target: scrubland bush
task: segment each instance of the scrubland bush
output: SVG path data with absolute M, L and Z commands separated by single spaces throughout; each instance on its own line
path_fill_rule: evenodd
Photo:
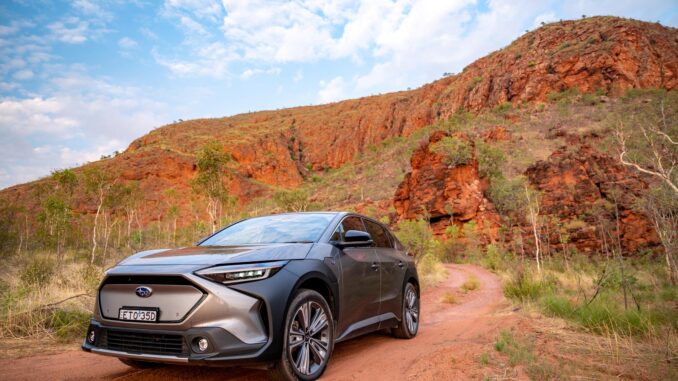
M 501 175 L 503 166 L 505 161 L 505 156 L 503 152 L 500 148 L 490 144 L 479 141 L 476 143 L 477 153 L 478 169 L 480 177 L 489 178 L 494 178 Z
M 60 341 L 68 341 L 81 338 L 84 334 L 91 315 L 92 299 L 103 273 L 99 267 L 90 266 L 83 262 L 62 264 L 56 272 L 54 261 L 45 258 L 41 253 L 32 258 L 14 258 L 12 265 L 3 275 L 4 279 L 3 285 L 0 289 L 0 338 L 52 337 Z
M 41 256 L 37 256 L 32 258 L 26 263 L 21 271 L 20 278 L 23 283 L 30 286 L 34 285 L 43 286 L 51 279 L 54 272 L 55 262 L 49 259 Z
M 642 258 L 630 260 L 626 259 L 624 277 L 616 262 L 608 262 L 578 255 L 570 258 L 570 267 L 561 266 L 560 259 L 555 258 L 546 262 L 541 275 L 532 269 L 532 264 L 522 263 L 507 264 L 503 271 L 504 281 L 503 289 L 505 296 L 517 302 L 536 307 L 547 315 L 564 319 L 589 332 L 606 335 L 612 334 L 622 336 L 655 336 L 661 332 L 678 329 L 678 317 L 672 307 L 678 300 L 678 289 L 671 285 L 669 275 L 661 271 L 661 265 Z M 626 304 L 623 297 L 625 289 L 628 294 Z
M 469 143 L 457 137 L 447 136 L 430 146 L 431 151 L 442 156 L 443 156 L 445 163 L 451 166 L 456 166 L 466 164 L 472 159 L 472 152 Z
M 440 249 L 441 245 L 438 241 L 434 239 L 429 225 L 426 220 L 420 219 L 418 220 L 404 220 L 399 223 L 395 231 L 395 233 L 400 241 L 410 252 L 414 254 L 417 267 L 421 282 L 424 287 L 433 285 L 445 279 L 447 273 L 441 261 Z
M 465 291 L 465 292 L 477 290 L 480 286 L 480 283 L 476 276 L 470 275 L 461 286 L 461 289 Z

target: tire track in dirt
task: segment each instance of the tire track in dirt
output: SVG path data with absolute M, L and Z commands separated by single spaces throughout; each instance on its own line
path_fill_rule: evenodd
M 503 297 L 499 278 L 479 266 L 447 264 L 448 278 L 435 287 L 424 291 L 422 295 L 422 323 L 417 337 L 412 340 L 398 340 L 380 332 L 337 344 L 331 361 L 322 379 L 335 381 L 368 379 L 373 380 L 392 380 L 410 379 L 425 380 L 463 378 L 477 378 L 481 376 L 477 356 L 492 343 L 498 332 L 514 319 L 510 313 L 503 313 L 507 304 Z M 183 381 L 187 379 L 206 380 L 268 380 L 267 373 L 263 371 L 235 368 L 215 368 L 170 366 L 155 369 L 135 370 L 124 365 L 114 358 L 100 356 L 74 350 L 52 355 L 36 356 L 0 361 L 0 379 L 9 380 L 69 380 Z M 476 277 L 481 285 L 478 289 L 467 293 L 462 292 L 460 286 L 471 276 Z M 459 301 L 455 304 L 442 303 L 441 299 L 447 292 L 454 293 Z

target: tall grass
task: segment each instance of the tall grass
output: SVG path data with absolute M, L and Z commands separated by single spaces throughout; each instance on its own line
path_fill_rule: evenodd
M 503 271 L 504 283 L 503 289 L 505 296 L 520 303 L 534 306 L 546 315 L 564 319 L 587 331 L 598 334 L 613 334 L 623 336 L 651 336 L 665 329 L 678 329 L 678 314 L 674 311 L 678 301 L 678 293 L 655 264 L 644 260 L 626 260 L 627 273 L 623 279 L 619 270 L 610 264 L 589 259 L 585 261 L 573 257 L 569 266 L 563 266 L 555 260 L 547 261 L 542 273 L 538 274 L 531 264 L 517 263 Z M 626 289 L 626 304 L 624 300 L 624 289 Z
M 91 315 L 95 290 L 103 274 L 99 267 L 91 267 L 82 262 L 66 261 L 58 268 L 46 254 L 38 254 L 28 258 L 18 257 L 7 260 L 12 262 L 0 272 L 3 282 L 0 288 L 0 339 L 35 337 L 51 337 L 58 341 L 69 341 L 83 337 Z

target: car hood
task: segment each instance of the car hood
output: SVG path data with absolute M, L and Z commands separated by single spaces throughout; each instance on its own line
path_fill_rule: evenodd
M 223 264 L 231 264 L 268 261 L 304 259 L 314 244 L 308 243 L 301 243 L 297 244 L 277 244 L 230 246 L 201 246 L 172 249 L 151 250 L 138 253 L 131 256 L 122 261 L 117 265 L 124 266 L 155 265 L 196 265 L 205 266 Z

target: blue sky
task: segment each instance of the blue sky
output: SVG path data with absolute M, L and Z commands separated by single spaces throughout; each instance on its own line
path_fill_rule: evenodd
M 126 148 L 131 141 L 156 127 L 181 119 L 224 116 L 250 111 L 321 103 L 415 87 L 439 78 L 443 72 L 457 72 L 474 60 L 511 42 L 526 30 L 535 28 L 543 21 L 580 18 L 582 14 L 631 17 L 678 27 L 678 6 L 675 0 L 597 1 L 421 0 L 303 0 L 293 1 L 169 0 L 164 1 L 82 0 L 67 1 L 5 0 L 0 7 L 0 188 L 46 176 L 52 169 L 71 167 Z

